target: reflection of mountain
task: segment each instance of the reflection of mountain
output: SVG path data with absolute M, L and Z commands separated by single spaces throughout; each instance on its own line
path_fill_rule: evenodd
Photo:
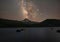
M 0 19 L 0 27 L 60 27 L 60 20 L 52 19 L 48 19 L 44 21 L 40 22 L 37 22 L 31 21 L 27 19 L 22 20 L 22 21 L 10 20 L 4 19 Z

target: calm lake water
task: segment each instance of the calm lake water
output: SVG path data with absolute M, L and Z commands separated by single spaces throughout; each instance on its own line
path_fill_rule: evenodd
M 60 30 L 60 27 L 40 27 L 36 28 L 32 27 L 34 28 L 0 28 L 0 42 L 60 42 L 60 33 L 57 32 L 57 30 Z M 20 32 L 16 32 L 16 30 L 20 30 L 22 29 L 24 30 Z

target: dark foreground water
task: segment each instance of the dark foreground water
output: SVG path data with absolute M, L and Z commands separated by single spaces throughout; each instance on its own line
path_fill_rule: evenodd
M 0 42 L 60 42 L 60 32 L 58 31 L 57 33 L 57 30 L 60 30 L 60 27 L 42 27 L 38 28 L 0 28 Z M 19 30 L 23 29 L 23 31 L 19 31 Z M 18 31 L 16 31 L 17 29 Z

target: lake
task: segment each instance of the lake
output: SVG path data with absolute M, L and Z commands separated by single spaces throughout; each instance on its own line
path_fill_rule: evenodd
M 34 27 L 28 28 L 29 27 L 25 28 L 0 28 L 0 42 L 60 42 L 60 32 L 58 31 L 57 33 L 57 30 L 60 30 L 60 27 Z M 22 29 L 24 30 L 21 30 Z M 18 31 L 17 32 L 17 30 L 18 30 Z

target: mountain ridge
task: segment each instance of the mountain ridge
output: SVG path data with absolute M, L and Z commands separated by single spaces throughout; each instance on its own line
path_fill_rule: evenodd
M 60 20 L 56 19 L 47 19 L 41 22 L 29 21 L 31 20 L 25 19 L 21 21 L 13 20 L 4 19 L 0 19 L 0 27 L 60 27 Z

